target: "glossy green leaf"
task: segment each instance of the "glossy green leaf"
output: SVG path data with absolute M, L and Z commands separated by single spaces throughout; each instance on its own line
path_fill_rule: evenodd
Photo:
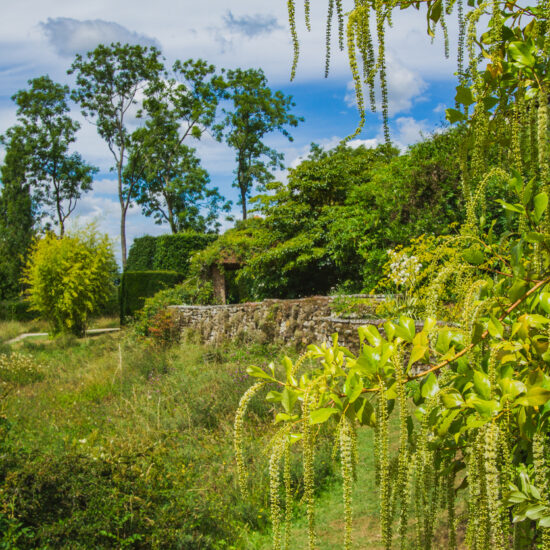
M 497 202 L 506 210 L 512 212 L 523 214 L 525 213 L 525 208 L 520 204 L 512 204 L 505 201 L 501 199 L 497 199 L 496 202 Z
M 402 316 L 399 320 L 399 325 L 395 327 L 396 335 L 400 337 L 407 342 L 411 343 L 413 340 L 416 332 L 416 328 L 414 320 L 408 317 Z
M 453 391 L 451 392 L 446 392 L 441 395 L 441 400 L 445 407 L 449 409 L 462 406 L 465 403 L 460 393 Z
M 508 378 L 502 378 L 499 382 L 503 395 L 509 396 L 509 398 L 514 399 L 519 395 L 527 391 L 525 384 L 521 381 Z
M 473 382 L 476 392 L 482 399 L 489 400 L 491 397 L 491 386 L 489 378 L 484 372 L 479 371 L 475 371 L 473 377 Z
M 476 398 L 471 401 L 471 403 L 475 408 L 478 413 L 485 419 L 490 418 L 493 414 L 499 410 L 499 405 L 497 401 L 493 400 L 485 400 Z
M 550 515 L 547 515 L 538 522 L 539 527 L 549 529 L 550 527 Z
M 418 345 L 413 347 L 411 353 L 410 358 L 408 364 L 410 366 L 424 357 L 429 348 L 426 346 Z
M 540 386 L 534 386 L 529 388 L 526 394 L 521 396 L 515 400 L 515 404 L 521 405 L 525 407 L 530 406 L 541 406 L 546 404 L 550 399 L 550 390 L 547 389 Z
M 310 413 L 310 417 L 309 422 L 311 424 L 317 424 L 326 422 L 331 416 L 338 413 L 338 410 L 334 408 L 321 408 L 315 410 Z
M 373 405 L 365 397 L 364 399 L 360 399 L 355 402 L 356 410 L 356 416 L 361 425 L 366 425 L 374 427 L 376 423 L 376 418 Z
M 534 219 L 537 224 L 541 219 L 548 206 L 548 196 L 545 192 L 541 192 L 535 196 L 533 201 L 534 205 Z
M 382 344 L 383 339 L 377 327 L 373 325 L 369 325 L 365 326 L 359 326 L 358 331 L 361 344 L 366 338 L 371 346 L 376 347 Z
M 450 124 L 454 124 L 454 123 L 466 120 L 466 118 L 465 114 L 458 110 L 453 108 L 449 108 L 445 110 L 446 116 L 446 118 L 449 122 Z
M 350 372 L 347 377 L 344 386 L 344 394 L 348 397 L 349 403 L 353 403 L 361 394 L 363 390 L 363 384 L 361 379 L 359 375 L 355 372 Z
M 425 398 L 430 397 L 434 395 L 439 391 L 439 387 L 438 383 L 437 378 L 433 372 L 427 375 L 422 384 L 421 389 L 421 395 Z
M 524 42 L 515 41 L 508 44 L 508 51 L 510 56 L 513 60 L 515 62 L 521 66 L 528 67 L 533 67 L 535 64 L 535 58 L 533 54 L 533 47 L 528 44 Z
M 539 306 L 545 313 L 550 314 L 550 293 L 548 292 L 544 292 L 540 294 L 539 301 Z
M 246 368 L 247 372 L 250 376 L 258 378 L 262 378 L 273 381 L 275 380 L 273 376 L 271 376 L 263 371 L 262 369 L 256 366 L 250 366 Z
M 282 398 L 282 393 L 277 391 L 271 391 L 265 396 L 266 401 L 275 403 L 276 402 L 281 402 Z
M 456 89 L 455 101 L 460 104 L 465 105 L 463 106 L 468 106 L 474 103 L 474 100 L 471 88 L 462 86 L 458 86 Z
M 292 374 L 293 366 L 292 360 L 287 356 L 285 356 L 282 361 L 283 366 L 285 370 L 287 381 L 288 382 L 289 381 Z
M 501 322 L 492 315 L 491 316 L 487 328 L 490 335 L 494 338 L 498 339 L 502 339 L 504 330 L 504 327 Z
M 287 387 L 285 387 L 282 393 L 281 402 L 286 412 L 290 414 L 291 413 L 298 398 L 297 392 L 291 390 Z

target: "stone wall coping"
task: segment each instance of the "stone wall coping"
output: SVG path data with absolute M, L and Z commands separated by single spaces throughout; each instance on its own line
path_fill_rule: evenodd
M 247 302 L 235 304 L 194 305 L 179 304 L 167 306 L 174 309 L 209 310 L 216 309 L 218 310 L 225 309 L 229 310 L 241 307 L 256 307 L 265 304 L 300 304 L 309 301 L 323 301 L 330 302 L 338 298 L 368 298 L 380 300 L 384 299 L 387 296 L 378 294 L 377 295 L 363 294 L 352 294 L 348 295 L 320 296 L 318 295 L 292 299 L 268 299 L 258 302 Z

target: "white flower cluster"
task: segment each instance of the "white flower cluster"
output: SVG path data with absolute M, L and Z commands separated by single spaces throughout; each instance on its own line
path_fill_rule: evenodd
M 36 362 L 32 356 L 13 351 L 10 355 L 4 354 L 0 354 L 0 381 L 7 383 L 24 384 L 38 380 L 43 376 L 44 367 Z
M 391 261 L 389 265 L 389 279 L 398 287 L 409 287 L 413 285 L 416 277 L 421 268 L 421 264 L 415 256 L 410 256 L 403 251 L 399 252 L 391 249 L 387 251 Z

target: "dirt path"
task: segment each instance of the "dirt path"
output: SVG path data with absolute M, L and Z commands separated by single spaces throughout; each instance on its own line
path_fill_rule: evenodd
M 24 333 L 6 342 L 8 344 L 12 344 L 27 338 L 29 337 L 48 336 L 48 333 L 43 332 L 41 333 Z M 104 328 L 102 329 L 91 329 L 86 332 L 86 335 L 90 335 L 99 334 L 118 331 L 121 329 L 119 328 Z

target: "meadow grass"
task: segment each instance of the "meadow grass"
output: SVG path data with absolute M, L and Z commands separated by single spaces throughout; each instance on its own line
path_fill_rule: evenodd
M 27 333 L 37 333 L 48 332 L 49 327 L 46 321 L 39 319 L 28 321 L 0 321 L 0 343 L 5 343 L 22 334 Z M 120 324 L 118 316 L 101 316 L 96 318 L 91 318 L 89 325 L 89 329 L 118 328 Z M 43 337 L 41 341 L 45 340 Z
M 246 374 L 248 364 L 263 366 L 293 352 L 272 346 L 227 344 L 221 347 L 203 346 L 189 342 L 164 350 L 129 331 L 79 339 L 71 336 L 43 341 L 26 340 L 6 348 L 8 353 L 19 353 L 21 367 L 0 365 L 0 383 L 11 391 L 0 403 L 10 427 L 3 440 L 0 423 L 0 548 L 197 548 L 259 550 L 271 548 L 266 446 L 274 430 L 272 408 L 260 397 L 253 398 L 246 423 L 245 446 L 251 498 L 244 500 L 239 493 L 233 447 L 233 418 L 241 395 L 255 381 Z M 341 549 L 343 526 L 343 510 L 339 464 L 332 462 L 332 442 L 324 437 L 316 457 L 318 550 Z M 372 429 L 359 429 L 359 460 L 353 500 L 355 548 L 381 549 L 378 510 L 378 489 L 375 484 Z M 296 500 L 292 530 L 293 548 L 307 548 L 307 530 L 304 508 L 300 501 L 303 486 L 299 444 L 294 450 L 292 477 Z M 396 451 L 397 415 L 391 416 L 392 448 Z
M 127 331 L 80 339 L 68 337 L 42 341 L 24 340 L 6 348 L 7 354 L 20 353 L 28 376 L 19 378 L 17 369 L 0 373 L 11 392 L 0 401 L 0 410 L 9 424 L 9 430 L 0 427 L 0 546 L 23 548 L 255 548 L 247 542 L 249 532 L 262 532 L 268 528 L 267 460 L 263 453 L 273 428 L 273 412 L 260 397 L 251 402 L 246 434 L 247 463 L 251 498 L 245 501 L 239 495 L 233 449 L 233 419 L 240 397 L 253 381 L 246 374 L 246 366 L 280 359 L 283 349 L 256 345 L 228 345 L 217 349 L 186 342 L 165 351 Z M 320 455 L 317 468 L 320 479 L 330 478 L 327 447 L 325 459 Z M 300 490 L 296 468 L 296 488 Z

